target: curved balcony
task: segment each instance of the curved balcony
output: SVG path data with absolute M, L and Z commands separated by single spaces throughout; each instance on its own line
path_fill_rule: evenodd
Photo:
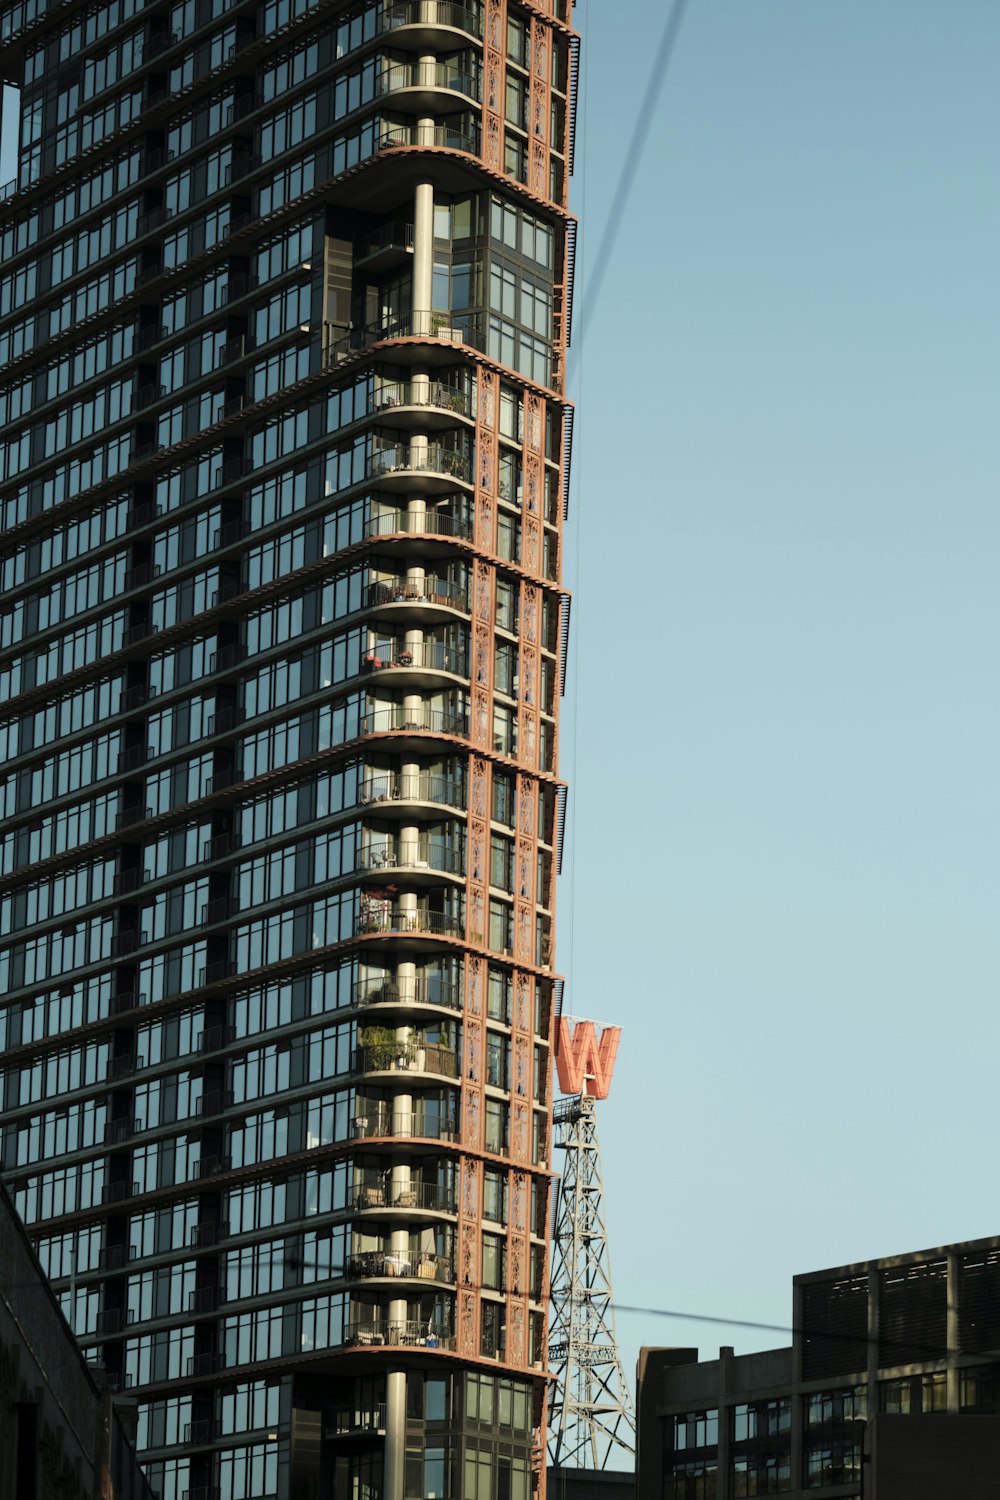
M 380 640 L 364 657 L 362 665 L 364 673 L 384 678 L 388 674 L 395 676 L 404 672 L 407 680 L 404 684 L 394 682 L 393 686 L 401 686 L 407 691 L 414 687 L 434 687 L 438 673 L 468 681 L 469 673 L 468 653 L 464 643 L 453 643 L 432 639 L 416 642 L 409 642 L 402 638 Z
M 362 1044 L 355 1052 L 354 1071 L 361 1074 L 422 1074 L 453 1079 L 457 1078 L 457 1058 L 454 1050 L 437 1044 L 404 1041 L 390 1043 Z
M 427 976 L 417 975 L 415 984 L 411 988 L 407 988 L 392 980 L 377 982 L 357 982 L 354 991 L 354 1004 L 360 1008 L 377 1007 L 394 1009 L 420 1007 L 461 1011 L 464 1003 L 462 988 L 459 984 L 448 985 L 443 982 L 432 982 Z
M 378 1319 L 352 1321 L 345 1329 L 344 1342 L 345 1347 L 384 1346 L 412 1347 L 441 1348 L 451 1350 L 455 1348 L 455 1335 L 436 1332 L 425 1320 L 409 1320 L 398 1322 Z
M 454 1189 L 436 1184 L 410 1183 L 404 1186 L 393 1184 L 388 1180 L 364 1185 L 356 1191 L 353 1207 L 359 1212 L 396 1216 L 413 1212 L 419 1214 L 430 1213 L 454 1216 L 457 1212 L 457 1197 Z
M 410 381 L 392 381 L 384 378 L 372 400 L 372 413 L 381 415 L 391 411 L 393 424 L 415 425 L 422 429 L 444 427 L 455 424 L 458 419 L 475 420 L 475 400 L 468 391 L 444 381 L 433 381 L 419 385 Z
M 463 786 L 457 780 L 429 773 L 410 775 L 388 771 L 366 777 L 361 786 L 359 799 L 361 806 L 379 805 L 380 816 L 398 804 L 423 803 L 438 807 L 443 806 L 464 814 L 466 807 L 466 798 Z
M 380 21 L 380 30 L 393 32 L 393 46 L 411 46 L 422 51 L 434 50 L 435 47 L 451 46 L 470 37 L 478 41 L 483 37 L 482 7 L 463 5 L 452 0 L 394 0 L 384 7 Z M 441 34 L 460 32 L 460 38 Z
M 359 1279 L 409 1278 L 433 1281 L 452 1285 L 456 1279 L 454 1258 L 422 1252 L 413 1255 L 402 1252 L 368 1251 L 353 1255 L 348 1259 L 347 1276 Z
M 423 115 L 455 108 L 455 96 L 473 106 L 481 105 L 482 93 L 481 76 L 467 72 L 447 62 L 417 62 L 410 63 L 391 63 L 383 69 L 377 80 L 376 95 L 391 102 L 392 108 Z
M 481 147 L 481 128 L 474 112 L 468 110 L 459 122 L 439 124 L 430 129 L 414 125 L 393 125 L 382 134 L 376 143 L 376 151 L 389 152 L 397 148 L 412 146 L 441 148 L 460 151 L 478 158 Z
M 438 612 L 446 611 L 446 618 L 452 618 L 456 613 L 468 618 L 471 611 L 468 586 L 432 576 L 419 580 L 399 574 L 374 582 L 369 586 L 367 600 L 369 609 L 390 610 L 393 617 L 423 621 Z
M 361 872 L 385 874 L 405 873 L 419 882 L 433 876 L 443 874 L 465 879 L 465 860 L 463 851 L 436 840 L 399 840 L 389 835 L 377 842 L 373 842 L 359 852 L 357 867 Z
M 424 703 L 410 708 L 399 703 L 371 710 L 365 715 L 360 732 L 363 737 L 392 733 L 397 734 L 412 733 L 438 735 L 466 738 L 468 734 L 468 713 L 436 709 Z
M 364 1100 L 357 1102 L 358 1112 L 352 1121 L 351 1138 L 357 1142 L 377 1139 L 408 1140 L 432 1140 L 452 1142 L 459 1138 L 459 1125 L 457 1121 L 441 1117 L 438 1113 L 421 1110 L 393 1110 L 376 1101 L 366 1109 Z
M 456 480 L 467 485 L 472 486 L 472 468 L 470 459 L 437 443 L 429 443 L 425 447 L 394 442 L 376 450 L 371 454 L 368 466 L 369 476 L 390 490 L 398 485 L 410 489 L 414 474 L 421 477 L 421 487 L 431 492 L 438 492 L 452 489 Z
M 460 507 L 454 512 L 437 509 L 415 512 L 400 509 L 384 510 L 370 516 L 366 524 L 366 538 L 371 539 L 387 539 L 392 537 L 415 538 L 437 538 L 471 541 L 473 536 L 473 518 Z
M 444 913 L 424 910 L 406 910 L 396 907 L 389 907 L 381 898 L 381 892 L 370 893 L 368 901 L 363 904 L 356 925 L 356 935 L 418 936 L 447 937 L 460 939 L 464 937 L 464 922 L 461 918 Z

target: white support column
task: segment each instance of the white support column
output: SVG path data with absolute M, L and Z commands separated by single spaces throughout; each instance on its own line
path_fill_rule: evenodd
M 392 1371 L 386 1375 L 386 1427 L 384 1473 L 384 1500 L 404 1500 L 405 1488 L 406 1377 L 403 1371 Z
M 433 258 L 434 192 L 433 183 L 421 182 L 416 185 L 414 200 L 414 243 L 411 296 L 414 334 L 425 335 L 431 333 L 431 315 L 433 299 Z

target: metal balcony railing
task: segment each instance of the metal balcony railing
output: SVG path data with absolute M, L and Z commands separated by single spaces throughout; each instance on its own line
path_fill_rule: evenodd
M 348 1259 L 347 1276 L 358 1278 L 411 1277 L 453 1283 L 455 1279 L 455 1266 L 452 1258 L 430 1253 L 412 1254 L 401 1252 L 371 1251 L 352 1256 Z
M 371 1045 L 365 1044 L 355 1049 L 354 1070 L 361 1073 L 376 1072 L 406 1072 L 431 1073 L 450 1078 L 457 1077 L 457 1066 L 456 1055 L 453 1049 L 436 1044 L 416 1042 L 395 1042 Z
M 379 1433 L 385 1431 L 386 1417 L 386 1403 L 378 1403 L 369 1410 L 339 1411 L 331 1414 L 324 1429 L 324 1435 L 327 1440 L 356 1433 L 365 1432 Z
M 414 934 L 423 933 L 460 938 L 464 935 L 464 923 L 460 918 L 447 914 L 422 910 L 403 910 L 399 908 L 384 908 L 377 898 L 364 904 L 357 921 L 356 930 L 358 935 L 382 933 L 389 934 Z
M 355 984 L 353 995 L 353 1003 L 359 1007 L 381 1004 L 426 1004 L 461 1010 L 464 1004 L 460 985 L 450 985 L 440 981 L 433 981 L 419 975 L 412 987 L 404 988 L 394 981 L 360 981 Z
M 421 580 L 413 580 L 400 575 L 386 579 L 378 580 L 369 586 L 367 600 L 369 607 L 374 608 L 398 604 L 422 604 L 441 605 L 468 613 L 470 608 L 468 586 L 456 584 L 431 576 Z
M 437 1184 L 412 1182 L 405 1186 L 384 1181 L 360 1186 L 355 1195 L 354 1204 L 355 1210 L 378 1209 L 407 1210 L 414 1209 L 453 1214 L 457 1211 L 457 1199 L 453 1189 Z
M 435 510 L 413 513 L 403 510 L 387 510 L 371 515 L 366 524 L 366 534 L 370 539 L 395 535 L 441 536 L 471 541 L 473 534 L 473 523 L 471 515 L 462 514 L 454 515 L 448 512 Z
M 419 448 L 414 445 L 396 443 L 377 449 L 371 454 L 368 465 L 368 477 L 381 478 L 398 473 L 440 473 L 467 483 L 472 483 L 471 459 L 436 442 Z
M 413 668 L 446 672 L 468 678 L 468 656 L 465 646 L 435 639 L 426 639 L 420 642 L 408 642 L 404 639 L 381 640 L 367 652 L 362 663 L 365 672 L 384 670 Z
M 362 849 L 358 856 L 358 869 L 368 872 L 394 870 L 420 870 L 464 876 L 465 868 L 464 852 L 437 841 L 400 841 L 390 837 Z
M 482 8 L 473 8 L 456 3 L 451 0 L 391 0 L 383 8 L 379 24 L 381 30 L 390 30 L 414 24 L 444 26 L 461 30 L 477 38 L 483 36 Z
M 455 1344 L 454 1335 L 437 1332 L 422 1320 L 408 1320 L 399 1322 L 377 1319 L 366 1321 L 358 1321 L 348 1324 L 345 1330 L 344 1342 L 346 1346 L 386 1345 L 439 1347 L 453 1350 Z
M 382 733 L 405 731 L 426 732 L 463 737 L 468 734 L 468 717 L 466 713 L 441 710 L 422 704 L 412 707 L 396 705 L 370 711 L 362 721 L 361 732 L 364 736 Z
M 376 80 L 376 93 L 383 96 L 409 89 L 439 89 L 458 93 L 481 103 L 481 80 L 479 76 L 465 71 L 449 63 L 432 63 L 416 62 L 412 63 L 393 63 L 386 66 Z
M 388 772 L 366 778 L 360 790 L 360 803 L 365 806 L 388 801 L 422 801 L 464 810 L 466 803 L 464 788 L 456 781 L 449 778 L 426 773 L 414 776 Z
M 391 381 L 383 378 L 373 396 L 371 410 L 377 414 L 393 408 L 412 406 L 440 409 L 468 417 L 474 416 L 474 402 L 470 393 L 460 387 L 437 381 L 432 381 L 419 386 L 409 381 Z
M 363 1101 L 359 1101 L 358 1112 L 352 1120 L 351 1139 L 360 1140 L 379 1138 L 453 1140 L 457 1137 L 458 1126 L 456 1121 L 420 1110 L 412 1111 L 394 1111 L 380 1108 L 378 1104 L 370 1105 L 366 1111 Z

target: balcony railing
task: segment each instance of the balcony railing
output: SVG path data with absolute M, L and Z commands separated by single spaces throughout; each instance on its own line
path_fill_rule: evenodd
M 402 1252 L 371 1251 L 352 1256 L 348 1260 L 348 1275 L 357 1278 L 414 1277 L 450 1283 L 455 1282 L 455 1265 L 451 1258 L 430 1253 L 420 1253 L 413 1255 Z
M 453 1049 L 434 1044 L 415 1042 L 394 1042 L 389 1044 L 363 1045 L 355 1050 L 355 1070 L 362 1073 L 373 1072 L 427 1072 L 450 1078 L 457 1077 L 456 1055 Z
M 355 264 L 359 263 L 391 251 L 412 252 L 414 245 L 414 225 L 397 221 L 389 221 L 355 244 Z
M 441 310 L 412 312 L 396 318 L 386 319 L 341 333 L 330 322 L 324 325 L 326 363 L 335 364 L 379 343 L 404 338 L 434 338 L 450 344 L 464 344 L 479 349 L 484 348 L 484 332 L 482 319 L 477 313 L 463 314 Z M 412 143 L 400 141 L 396 144 Z
M 413 707 L 395 705 L 373 710 L 365 715 L 361 728 L 362 735 L 404 731 L 417 731 L 452 735 L 462 737 L 468 734 L 468 716 L 463 713 L 435 709 L 423 704 Z
M 466 96 L 477 102 L 481 102 L 481 81 L 479 77 L 447 63 L 430 63 L 417 62 L 388 64 L 377 78 L 376 92 L 384 96 L 401 90 L 414 89 L 438 89 L 452 91 Z
M 474 417 L 474 402 L 470 393 L 460 387 L 432 380 L 425 386 L 418 386 L 408 381 L 391 381 L 384 379 L 375 392 L 372 401 L 372 411 L 378 413 L 393 408 L 411 406 L 425 407 L 449 411 L 467 417 Z
M 332 1413 L 324 1429 L 324 1436 L 329 1439 L 356 1433 L 373 1432 L 377 1433 L 385 1431 L 386 1419 L 386 1403 L 377 1403 L 373 1408 L 363 1411 L 341 1411 Z
M 368 605 L 372 608 L 397 604 L 424 604 L 441 605 L 469 613 L 468 587 L 433 577 L 415 581 L 399 575 L 394 577 L 377 581 L 368 587 Z
M 455 125 L 436 126 L 430 131 L 418 126 L 394 125 L 381 136 L 377 143 L 377 149 L 382 151 L 404 146 L 430 146 L 464 151 L 474 155 L 479 154 L 481 135 L 476 122 L 469 113 L 465 118 L 468 128 L 464 130 Z
M 375 903 L 369 902 L 359 914 L 356 929 L 358 935 L 385 933 L 390 934 L 412 934 L 423 933 L 460 938 L 464 935 L 464 923 L 460 918 L 447 914 L 422 910 L 404 910 L 397 908 L 383 909 L 377 898 Z
M 360 795 L 361 804 L 366 806 L 388 801 L 422 801 L 464 810 L 466 804 L 464 788 L 452 779 L 427 773 L 414 776 L 388 772 L 365 779 L 362 785 Z
M 382 1320 L 355 1321 L 345 1328 L 344 1344 L 350 1346 L 385 1345 L 438 1347 L 452 1350 L 455 1345 L 454 1335 L 439 1333 L 422 1320 L 409 1320 L 398 1322 Z
M 453 1214 L 457 1211 L 457 1200 L 453 1189 L 441 1185 L 412 1182 L 404 1186 L 385 1181 L 361 1186 L 355 1195 L 354 1206 L 356 1210 L 379 1209 L 403 1210 L 414 1209 Z
M 473 522 L 471 516 L 463 514 L 453 515 L 444 511 L 431 510 L 413 513 L 403 510 L 388 510 L 369 516 L 366 527 L 366 533 L 369 539 L 397 534 L 404 535 L 441 536 L 466 540 L 472 540 Z
M 427 25 L 446 26 L 461 30 L 473 36 L 481 38 L 483 34 L 482 13 L 480 8 L 472 8 L 447 0 L 393 0 L 383 7 L 379 29 L 390 30 L 409 25 Z
M 360 981 L 355 984 L 353 996 L 354 1003 L 359 1007 L 381 1004 L 429 1004 L 459 1010 L 463 1009 L 462 987 L 438 982 L 430 982 L 418 975 L 412 990 L 406 990 L 394 981 Z
M 371 454 L 368 466 L 369 477 L 377 478 L 399 473 L 440 473 L 467 483 L 471 483 L 471 460 L 464 455 L 434 443 L 418 448 L 412 445 L 398 443 L 382 447 Z
M 388 838 L 359 851 L 358 868 L 363 871 L 420 870 L 459 875 L 465 874 L 464 852 L 436 841 L 404 841 Z
M 362 1100 L 357 1113 L 352 1122 L 351 1139 L 360 1140 L 377 1138 L 424 1139 L 451 1141 L 457 1137 L 458 1125 L 456 1121 L 420 1111 L 398 1111 L 384 1110 L 375 1105 L 365 1112 Z
M 379 641 L 364 657 L 363 667 L 366 672 L 382 670 L 416 668 L 424 670 L 444 671 L 462 677 L 468 677 L 468 657 L 464 645 L 433 639 L 426 639 L 421 642 L 408 642 L 404 639 Z

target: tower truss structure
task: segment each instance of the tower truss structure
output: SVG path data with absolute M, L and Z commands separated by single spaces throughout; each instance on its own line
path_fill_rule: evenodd
M 549 1461 L 554 1467 L 604 1470 L 615 1467 L 614 1459 L 635 1461 L 635 1417 L 631 1394 L 618 1351 L 614 1323 L 611 1266 L 603 1208 L 603 1186 L 594 1097 L 585 1093 L 560 1100 L 554 1109 L 555 1147 L 565 1153 L 555 1224 L 549 1362 L 554 1381 L 549 1432 Z

